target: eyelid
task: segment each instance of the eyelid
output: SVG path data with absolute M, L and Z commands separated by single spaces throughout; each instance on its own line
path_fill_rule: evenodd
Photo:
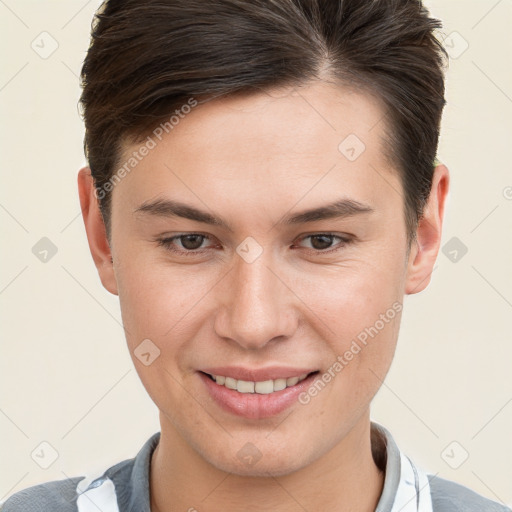
M 312 248 L 305 248 L 307 249 L 315 254 L 326 254 L 337 251 L 353 242 L 355 237 L 351 235 L 345 234 L 340 234 L 332 232 L 314 232 L 299 236 L 299 240 L 301 241 L 305 239 L 317 236 L 327 236 L 334 237 L 340 239 L 340 242 L 333 247 L 323 250 L 316 250 Z

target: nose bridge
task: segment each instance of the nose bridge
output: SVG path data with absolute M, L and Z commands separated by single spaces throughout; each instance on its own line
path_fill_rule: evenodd
M 254 254 L 255 247 L 249 243 L 248 247 L 241 244 L 234 259 L 234 267 L 229 274 L 229 278 L 224 290 L 227 295 L 227 300 L 223 300 L 224 308 L 217 320 L 217 334 L 224 337 L 230 338 L 245 348 L 260 348 L 276 337 L 289 337 L 293 331 L 293 321 L 289 295 L 286 287 L 277 276 L 278 272 L 270 251 L 263 251 L 254 259 L 246 255 Z

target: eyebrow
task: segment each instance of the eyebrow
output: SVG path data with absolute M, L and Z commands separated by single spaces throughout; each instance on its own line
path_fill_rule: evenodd
M 192 206 L 175 200 L 165 199 L 159 199 L 152 201 L 146 201 L 134 210 L 134 214 L 146 214 L 159 217 L 179 217 L 211 225 L 219 226 L 227 229 L 232 232 L 233 231 L 228 222 L 219 216 L 216 216 Z M 327 219 L 337 219 L 350 217 L 363 214 L 373 213 L 375 209 L 369 205 L 350 199 L 341 199 L 332 203 L 316 208 L 302 211 L 296 214 L 284 216 L 277 224 L 283 225 L 295 225 L 319 221 Z

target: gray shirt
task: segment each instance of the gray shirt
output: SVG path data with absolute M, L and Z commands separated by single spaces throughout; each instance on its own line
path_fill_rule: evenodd
M 0 505 L 0 512 L 85 512 L 101 510 L 103 512 L 150 512 L 149 475 L 152 454 L 160 439 L 160 432 L 156 432 L 148 439 L 134 458 L 125 460 L 114 465 L 101 474 L 88 477 L 82 476 L 39 484 L 15 493 Z M 389 431 L 381 425 L 371 421 L 372 450 L 376 463 L 385 473 L 383 490 L 375 512 L 512 512 L 510 508 L 486 498 L 466 487 L 451 481 L 426 473 L 400 451 Z

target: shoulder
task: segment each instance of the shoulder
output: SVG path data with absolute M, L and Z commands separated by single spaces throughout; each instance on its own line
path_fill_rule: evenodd
M 510 508 L 497 502 L 493 501 L 458 483 L 429 474 L 428 476 L 431 492 L 433 512 L 512 512 Z
M 44 512 L 48 511 L 57 512 L 77 512 L 76 500 L 77 496 L 76 489 L 78 482 L 84 479 L 84 476 L 80 476 L 63 480 L 52 481 L 32 486 L 15 493 L 6 500 L 0 504 L 0 512 Z
M 102 499 L 117 500 L 120 505 L 119 509 L 123 510 L 135 499 L 143 502 L 143 506 L 139 507 L 141 510 L 149 507 L 149 483 L 148 479 L 152 452 L 159 442 L 160 432 L 156 432 L 145 443 L 136 457 L 119 462 L 107 469 L 96 470 L 85 476 L 78 476 L 61 480 L 51 481 L 32 486 L 15 493 L 0 503 L 0 512 L 78 512 L 80 503 L 88 497 L 97 493 L 102 486 Z
M 88 476 L 78 476 L 61 480 L 50 481 L 29 487 L 14 494 L 0 504 L 0 512 L 78 512 L 77 502 L 79 495 L 88 489 L 90 484 L 106 476 L 114 481 L 121 494 L 128 485 L 133 467 L 134 459 L 125 459 L 104 471 Z M 92 484 L 91 488 L 96 487 Z

